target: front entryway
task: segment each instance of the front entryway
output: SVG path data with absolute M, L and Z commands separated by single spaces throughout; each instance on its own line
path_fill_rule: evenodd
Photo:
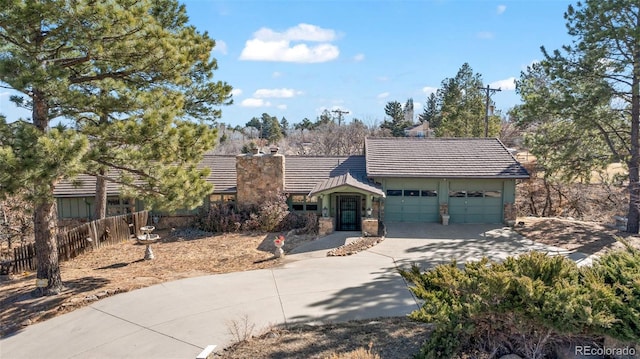
M 361 201 L 359 196 L 338 196 L 337 217 L 337 230 L 342 231 L 357 231 L 361 230 L 361 225 L 360 221 L 361 213 L 360 203 Z

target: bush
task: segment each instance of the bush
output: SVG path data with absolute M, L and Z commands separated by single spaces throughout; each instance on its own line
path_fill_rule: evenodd
M 283 194 L 268 194 L 263 201 L 256 206 L 251 207 L 247 212 L 250 212 L 249 217 L 242 225 L 242 229 L 246 231 L 257 231 L 270 232 L 277 231 L 281 228 L 281 223 L 290 211 L 286 202 L 286 196 Z
M 516 258 L 511 257 L 500 263 L 491 263 L 486 258 L 478 262 L 468 263 L 461 269 L 455 262 L 437 267 L 422 274 L 416 266 L 409 271 L 401 271 L 402 276 L 413 284 L 411 291 L 424 302 L 421 308 L 410 315 L 413 319 L 435 324 L 435 330 L 421 350 L 419 357 L 426 358 L 452 357 L 462 350 L 467 350 L 498 354 L 514 353 L 529 358 L 541 358 L 551 353 L 555 344 L 573 339 L 594 338 L 600 334 L 604 334 L 627 340 L 636 338 L 640 331 L 637 325 L 640 293 L 639 257 L 619 254 L 605 256 L 594 268 L 579 269 L 574 262 L 561 256 L 551 257 L 541 253 L 533 252 Z
M 626 249 L 609 252 L 596 261 L 592 267 L 585 268 L 583 273 L 585 286 L 593 295 L 593 308 L 594 312 L 606 313 L 610 314 L 609 321 L 598 323 L 591 328 L 593 332 L 626 342 L 640 342 L 640 252 L 625 243 Z
M 272 194 L 265 197 L 263 201 L 256 205 L 236 205 L 232 203 L 214 203 L 209 206 L 208 210 L 201 212 L 196 223 L 198 228 L 212 232 L 260 231 L 265 232 L 286 231 L 299 228 L 299 233 L 318 233 L 318 221 L 316 213 L 290 213 L 288 207 L 285 194 Z
M 296 234 L 317 234 L 319 229 L 318 215 L 312 212 L 300 213 L 290 212 L 284 219 L 281 223 L 280 231 L 285 231 L 296 230 Z
M 242 223 L 248 219 L 248 214 L 237 210 L 233 203 L 212 203 L 207 210 L 200 213 L 196 221 L 196 227 L 204 231 L 220 233 L 223 232 L 236 232 L 240 230 Z

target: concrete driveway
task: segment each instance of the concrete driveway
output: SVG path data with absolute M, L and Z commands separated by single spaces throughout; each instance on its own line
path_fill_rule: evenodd
M 246 323 L 260 330 L 274 324 L 298 322 L 326 322 L 405 315 L 419 307 L 397 271 L 398 267 L 409 267 L 413 262 L 425 268 L 456 258 L 461 262 L 486 256 L 496 259 L 532 250 L 553 252 L 561 249 L 535 244 L 520 237 L 509 229 L 493 225 L 454 225 L 389 223 L 387 240 L 366 251 L 347 257 L 326 257 L 327 250 L 355 239 L 359 233 L 339 232 L 300 247 L 286 258 L 285 264 L 277 268 L 191 278 L 165 283 L 103 299 L 89 306 L 47 321 L 27 327 L 22 331 L 0 341 L 0 358 L 32 358 L 45 356 L 49 358 L 194 358 L 207 345 L 214 344 L 223 347 L 235 340 L 230 330 L 234 322 L 241 327 Z

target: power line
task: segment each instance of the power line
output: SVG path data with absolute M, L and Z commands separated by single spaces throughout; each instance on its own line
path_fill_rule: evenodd
M 501 91 L 501 88 L 493 89 L 488 85 L 485 87 L 478 87 L 478 89 L 485 90 L 486 92 L 486 97 L 485 106 L 486 110 L 485 119 L 485 136 L 483 137 L 488 137 L 489 112 L 489 103 L 491 94 L 495 93 L 496 92 Z
M 349 111 L 344 111 L 338 109 L 330 111 L 338 114 L 338 118 L 339 126 L 341 125 L 342 119 L 343 114 L 349 114 Z

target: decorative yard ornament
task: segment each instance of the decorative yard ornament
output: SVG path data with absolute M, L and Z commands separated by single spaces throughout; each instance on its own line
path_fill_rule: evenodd
M 275 244 L 276 249 L 274 253 L 275 257 L 278 258 L 284 257 L 284 251 L 282 248 L 284 244 L 285 240 L 285 238 L 283 235 L 279 235 L 274 241 L 274 246 Z

